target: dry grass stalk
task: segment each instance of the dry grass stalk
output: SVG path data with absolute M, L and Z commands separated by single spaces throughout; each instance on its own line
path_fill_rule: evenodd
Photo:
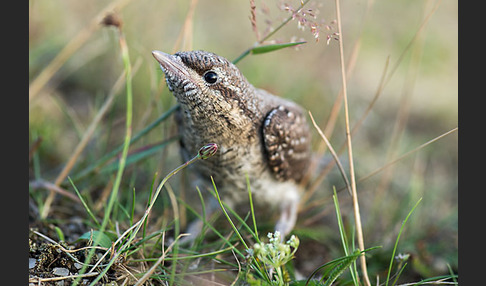
M 345 115 L 346 134 L 348 151 L 350 171 L 351 185 L 355 223 L 358 242 L 358 246 L 361 251 L 365 250 L 363 234 L 357 193 L 353 158 L 351 136 L 350 129 L 348 103 L 347 96 L 345 64 L 344 62 L 343 35 L 341 27 L 341 23 L 340 4 L 339 0 L 336 0 L 336 9 L 338 32 L 340 36 L 339 41 L 341 72 L 343 95 Z M 365 256 L 364 254 L 360 256 L 362 274 L 366 286 L 370 286 L 371 284 L 368 276 Z
M 76 278 L 82 278 L 93 277 L 99 274 L 98 272 L 90 272 L 92 273 L 79 274 L 56 277 L 42 278 L 39 277 L 29 278 L 29 283 L 38 283 L 38 285 L 45 285 L 41 283 L 49 282 L 66 280 L 70 280 L 70 281 Z
M 337 154 L 327 138 L 317 124 L 314 119 L 310 111 L 309 110 L 309 114 L 311 118 L 311 120 L 314 126 L 315 127 L 331 153 L 341 173 L 347 187 L 350 193 L 350 195 L 352 195 L 349 181 L 346 175 L 344 168 L 341 163 Z

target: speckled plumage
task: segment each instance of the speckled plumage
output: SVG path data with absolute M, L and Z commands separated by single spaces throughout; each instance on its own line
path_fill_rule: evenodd
M 300 191 L 298 184 L 305 173 L 310 157 L 310 132 L 302 108 L 294 103 L 252 86 L 242 74 L 237 67 L 226 59 L 215 54 L 203 51 L 181 52 L 171 55 L 157 51 L 153 51 L 154 56 L 160 64 L 166 76 L 167 85 L 182 106 L 176 115 L 176 119 L 181 137 L 181 151 L 183 158 L 187 160 L 196 154 L 200 147 L 211 142 L 218 144 L 219 150 L 212 158 L 198 162 L 194 167 L 203 180 L 213 176 L 218 188 L 233 200 L 237 201 L 247 197 L 246 174 L 248 174 L 254 199 L 261 203 L 280 207 L 282 215 L 275 228 L 285 234 L 289 233 L 295 224 Z

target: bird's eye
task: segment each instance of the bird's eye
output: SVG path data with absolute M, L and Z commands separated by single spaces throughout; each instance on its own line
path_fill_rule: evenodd
M 204 79 L 207 83 L 212 84 L 216 83 L 218 76 L 216 72 L 212 71 L 209 71 L 204 74 Z

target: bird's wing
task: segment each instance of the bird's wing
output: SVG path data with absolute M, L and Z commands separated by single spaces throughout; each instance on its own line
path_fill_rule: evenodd
M 263 128 L 263 135 L 264 145 L 270 169 L 275 175 L 277 179 L 282 180 L 292 179 L 298 182 L 304 176 L 310 157 L 310 130 L 305 118 L 300 110 L 292 107 L 288 107 L 280 105 L 270 111 L 264 119 Z

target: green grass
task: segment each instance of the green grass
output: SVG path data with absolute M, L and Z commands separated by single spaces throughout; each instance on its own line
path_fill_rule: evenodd
M 311 9 L 317 18 L 307 16 L 308 22 L 324 20 L 330 31 L 322 25 L 318 44 L 309 24 L 303 32 L 295 27 L 301 13 L 293 20 L 288 11 L 257 1 L 253 12 L 245 1 L 212 5 L 202 0 L 162 3 L 115 1 L 104 7 L 99 3 L 89 5 L 50 3 L 31 1 L 29 18 L 30 78 L 29 112 L 30 204 L 30 257 L 51 257 L 37 266 L 48 272 L 54 267 L 68 267 L 73 277 L 31 277 L 32 282 L 52 283 L 62 279 L 90 284 L 117 280 L 118 285 L 149 283 L 153 285 L 188 285 L 216 281 L 225 285 L 361 285 L 365 283 L 359 257 L 365 256 L 371 284 L 399 285 L 406 283 L 457 283 L 457 96 L 454 69 L 457 58 L 457 37 L 452 24 L 457 7 L 449 3 L 432 1 L 412 3 L 401 1 L 394 6 L 378 0 L 362 11 L 349 2 L 341 3 L 342 35 L 336 35 L 334 2 L 305 1 L 304 9 Z M 298 102 L 312 113 L 342 164 L 337 168 L 312 168 L 294 236 L 300 243 L 276 242 L 271 221 L 259 216 L 248 188 L 250 203 L 245 214 L 237 212 L 226 205 L 216 186 L 202 190 L 193 186 L 191 172 L 179 171 L 201 159 L 202 154 L 194 154 L 194 160 L 181 164 L 172 114 L 178 106 L 165 86 L 162 73 L 149 52 L 154 49 L 170 51 L 185 49 L 207 49 L 234 60 L 252 83 Z M 342 178 L 350 178 L 347 153 L 344 135 L 347 127 L 352 133 L 354 167 L 365 249 L 358 249 L 355 210 Z M 120 27 L 107 27 L 99 24 L 106 11 L 119 11 Z M 201 233 L 191 242 L 184 241 L 184 233 L 190 223 L 199 220 L 202 224 Z M 318 157 L 327 155 L 327 146 L 314 129 L 313 148 Z M 348 125 L 343 113 L 341 74 L 346 71 Z M 206 213 L 211 196 L 219 202 L 221 211 Z M 334 38 L 343 41 L 345 70 L 340 66 L 338 43 Z M 288 1 L 294 10 L 301 6 L 301 1 Z M 293 35 L 301 45 L 295 50 L 291 41 Z M 401 14 L 400 20 L 388 17 L 395 13 Z M 268 24 L 274 28 L 271 33 L 265 32 Z

